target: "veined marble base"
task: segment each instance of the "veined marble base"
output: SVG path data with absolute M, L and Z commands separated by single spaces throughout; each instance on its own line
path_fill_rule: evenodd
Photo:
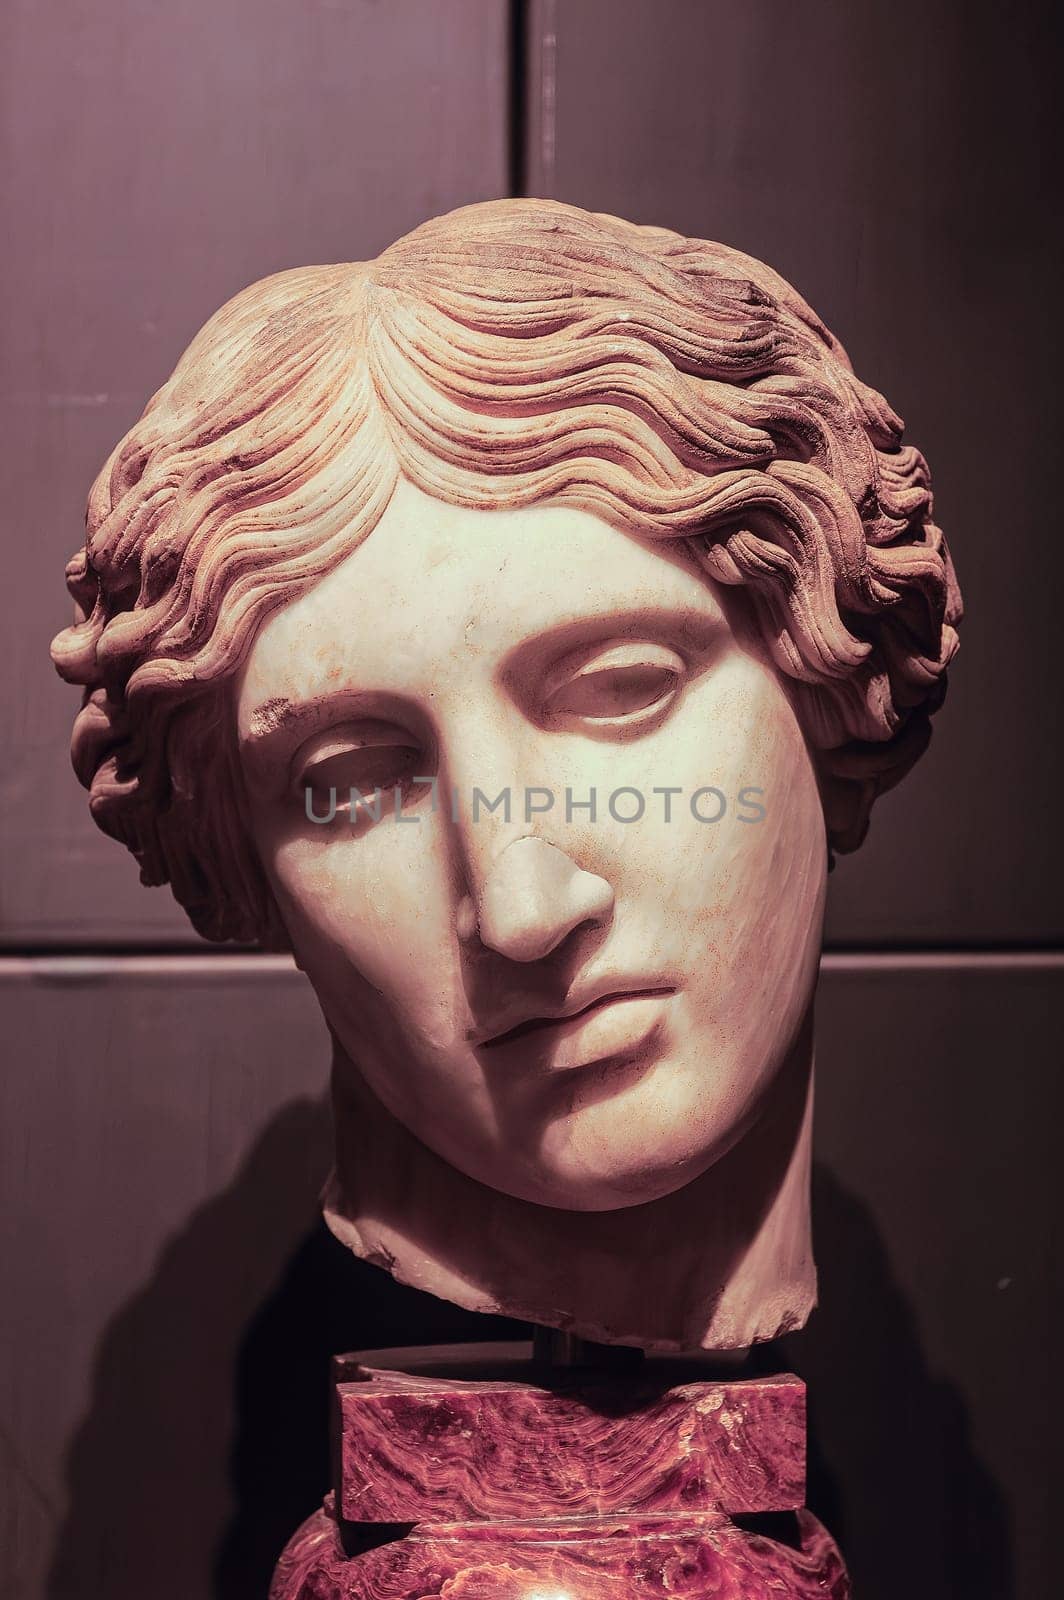
M 335 1363 L 335 1491 L 290 1541 L 275 1572 L 269 1600 L 632 1600 L 672 1595 L 704 1600 L 845 1600 L 850 1592 L 844 1565 L 831 1537 L 803 1507 L 805 1460 L 805 1387 L 793 1376 L 705 1381 L 660 1365 L 621 1377 L 586 1369 L 474 1363 L 475 1376 L 453 1375 L 455 1364 L 409 1363 L 404 1371 L 384 1370 L 344 1356 Z
M 405 1536 L 352 1558 L 345 1557 L 335 1522 L 324 1509 L 310 1518 L 289 1544 L 275 1572 L 269 1600 L 640 1600 L 676 1596 L 689 1600 L 849 1600 L 850 1586 L 839 1552 L 827 1532 L 808 1511 L 797 1512 L 799 1548 L 741 1529 L 723 1513 L 635 1516 L 624 1515 L 419 1525 Z

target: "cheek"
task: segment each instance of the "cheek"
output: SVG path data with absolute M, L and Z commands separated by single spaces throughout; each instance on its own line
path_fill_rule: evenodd
M 640 753 L 643 785 L 675 786 L 671 820 L 666 824 L 662 799 L 648 809 L 649 826 L 631 830 L 632 837 L 643 832 L 641 871 L 666 885 L 677 909 L 718 931 L 721 919 L 760 923 L 768 935 L 774 908 L 793 895 L 815 899 L 826 870 L 825 829 L 813 765 L 792 709 L 773 672 L 737 650 L 687 696 L 681 715 L 671 720 Z
M 753 783 L 763 789 L 764 819 L 755 823 L 736 823 L 732 831 L 717 924 L 722 1015 L 739 1068 L 757 1085 L 773 1072 L 794 1039 L 812 996 L 818 968 L 826 879 L 826 845 L 822 810 L 812 764 L 789 707 L 767 695 L 752 754 Z
M 451 886 L 431 818 L 412 825 L 384 819 L 360 839 L 348 837 L 340 821 L 328 840 L 289 839 L 263 856 L 297 958 L 318 994 L 329 1020 L 340 1030 L 401 1016 L 411 1032 L 435 1041 L 453 1027 L 457 959 Z
M 801 1023 L 816 981 L 826 881 L 826 845 L 823 817 L 813 765 L 789 703 L 771 672 L 740 656 L 690 708 L 694 720 L 675 742 L 671 782 L 693 789 L 713 785 L 726 797 L 727 809 L 718 822 L 697 822 L 685 797 L 679 797 L 673 825 L 661 828 L 665 934 L 682 932 L 685 947 L 676 953 L 691 977 L 692 1024 L 705 1034 L 708 1056 L 755 1088 L 775 1069 Z M 739 819 L 757 813 L 737 802 L 743 788 L 757 788 L 764 815 L 758 822 Z M 705 796 L 704 814 L 712 816 L 720 805 L 714 796 Z M 700 747 L 692 741 L 695 726 L 702 727 Z

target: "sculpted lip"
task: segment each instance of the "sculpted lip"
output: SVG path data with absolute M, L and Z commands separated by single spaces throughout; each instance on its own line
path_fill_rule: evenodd
M 539 1016 L 528 1019 L 500 1034 L 483 1041 L 481 1048 L 492 1049 L 507 1045 L 534 1034 L 540 1034 L 550 1030 L 554 1037 L 566 1036 L 579 1023 L 592 1014 L 617 1003 L 667 996 L 675 992 L 671 984 L 623 989 L 613 989 L 598 996 L 575 1010 L 567 1011 L 551 1016 Z

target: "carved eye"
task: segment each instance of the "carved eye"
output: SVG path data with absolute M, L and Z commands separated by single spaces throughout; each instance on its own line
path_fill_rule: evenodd
M 297 775 L 294 786 L 301 806 L 310 803 L 318 817 L 327 814 L 335 794 L 335 814 L 350 814 L 353 800 L 356 814 L 374 817 L 377 810 L 389 809 L 395 805 L 395 790 L 400 792 L 403 804 L 415 790 L 414 777 L 425 775 L 425 754 L 420 744 L 405 731 L 391 724 L 373 723 L 332 730 L 301 752 L 295 764 Z M 374 802 L 378 792 L 382 800 Z
M 683 678 L 686 663 L 674 651 L 654 644 L 623 644 L 600 650 L 569 669 L 564 666 L 552 676 L 553 681 L 548 692 L 547 709 L 551 720 L 578 719 L 601 725 L 643 724 L 665 711 L 675 698 Z

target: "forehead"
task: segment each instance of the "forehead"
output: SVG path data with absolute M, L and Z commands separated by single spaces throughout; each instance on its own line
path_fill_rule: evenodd
M 689 615 L 693 631 L 724 619 L 715 591 L 683 541 L 654 541 L 625 533 L 593 513 L 548 501 L 513 510 L 483 510 L 442 503 L 401 479 L 385 513 L 368 537 L 325 578 L 272 616 L 259 633 L 244 670 L 240 694 L 240 723 L 277 698 L 301 699 L 327 692 L 338 685 L 404 693 L 430 692 L 435 677 L 458 661 L 467 672 L 478 662 L 494 671 L 515 651 L 535 640 L 563 640 L 586 626 L 632 634 L 668 615 L 677 626 Z

